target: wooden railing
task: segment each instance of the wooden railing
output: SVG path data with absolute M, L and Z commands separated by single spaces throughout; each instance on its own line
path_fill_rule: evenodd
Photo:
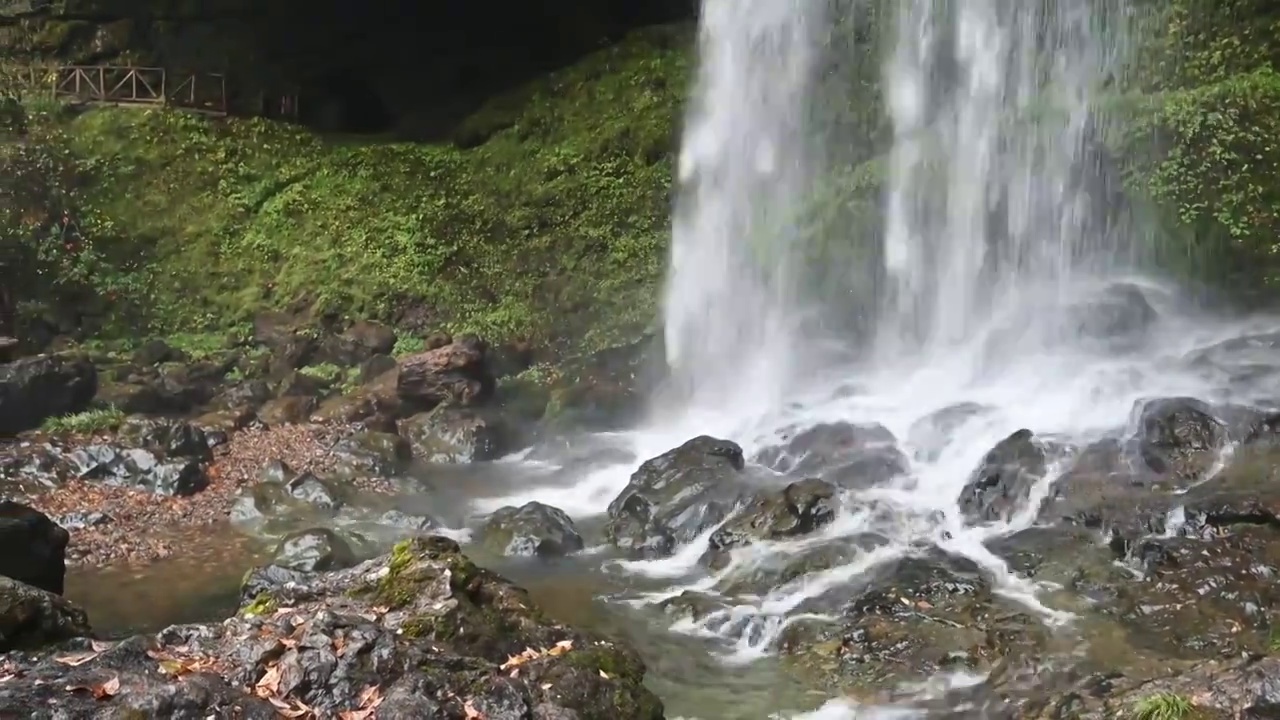
M 181 72 L 155 67 L 113 66 L 17 66 L 0 66 L 0 93 L 8 92 L 19 97 L 45 95 L 59 101 L 122 106 L 164 106 L 216 116 L 224 116 L 234 113 L 268 116 L 291 120 L 299 117 L 297 92 L 267 92 L 261 89 L 233 103 L 225 74 L 212 72 Z
M 57 68 L 53 91 L 54 98 L 101 104 L 170 106 L 213 115 L 227 115 L 228 111 L 225 75 L 220 73 L 181 73 L 172 75 L 163 68 L 116 66 L 64 66 Z

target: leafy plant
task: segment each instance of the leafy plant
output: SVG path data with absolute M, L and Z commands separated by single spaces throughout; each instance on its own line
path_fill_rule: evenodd
M 1141 699 L 1134 707 L 1133 716 L 1134 720 L 1187 720 L 1194 716 L 1195 708 L 1185 697 L 1171 693 L 1159 693 Z
M 110 406 L 57 417 L 48 418 L 41 427 L 43 431 L 52 434 L 90 434 L 109 431 L 117 428 L 124 422 L 125 414 L 114 406 Z

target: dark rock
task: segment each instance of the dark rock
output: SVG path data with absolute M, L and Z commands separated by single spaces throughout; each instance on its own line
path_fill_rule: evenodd
M 171 412 L 185 412 L 208 403 L 217 395 L 231 366 L 227 363 L 210 361 L 202 361 L 188 364 L 168 363 L 160 367 L 158 380 L 155 385 L 167 410 Z
M 562 556 L 583 550 L 584 542 L 569 516 L 557 508 L 536 502 L 531 502 L 519 507 L 505 507 L 494 512 L 486 522 L 482 531 L 482 543 L 494 553 L 510 556 Z
M 15 435 L 23 431 L 38 428 L 46 418 L 80 412 L 86 409 L 97 393 L 98 381 L 95 367 L 87 358 L 44 355 L 17 360 L 0 366 L 0 437 Z
M 235 384 L 223 390 L 212 402 L 214 407 L 229 410 L 256 410 L 272 399 L 273 395 L 270 385 L 265 380 L 249 380 Z
M 1014 433 L 996 445 L 986 456 L 980 466 L 963 489 L 959 498 L 960 510 L 972 522 L 980 521 L 1008 520 L 1029 497 L 1035 484 L 1044 478 L 1047 468 L 1046 453 L 1030 431 L 1024 429 Z
M 275 395 L 282 397 L 307 397 L 318 398 L 324 395 L 333 383 L 308 372 L 295 370 L 287 373 L 277 385 Z
M 355 554 L 349 544 L 332 530 L 317 528 L 290 534 L 283 539 L 277 547 L 273 555 L 272 564 L 292 570 L 309 573 L 345 569 L 356 564 Z
M 327 482 L 311 473 L 301 473 L 291 478 L 285 483 L 285 487 L 290 496 L 311 507 L 327 511 L 335 511 L 343 505 L 339 492 Z
M 721 551 L 749 544 L 757 540 L 779 540 L 811 533 L 830 523 L 835 518 L 839 505 L 837 488 L 822 480 L 810 479 L 793 483 L 780 491 L 762 492 L 746 507 L 741 510 L 710 537 L 709 544 L 712 550 Z
M 938 557 L 907 558 L 880 568 L 844 611 L 842 621 L 802 621 L 789 626 L 780 640 L 780 651 L 797 672 L 824 682 L 870 689 L 909 679 L 924 679 L 938 672 L 981 669 L 1008 655 L 1023 653 L 1033 656 L 1044 639 L 1035 619 L 1000 601 L 973 566 L 954 563 Z
M 203 462 L 211 462 L 213 458 L 209 438 L 203 430 L 191 423 L 135 418 L 129 418 L 118 431 L 118 438 L 132 446 L 140 447 L 168 459 L 188 458 Z
M 361 363 L 359 373 L 359 381 L 363 384 L 367 384 L 398 367 L 396 360 L 391 355 L 383 354 L 379 354 L 370 357 Z
M 1102 440 L 1084 449 L 1062 475 L 1054 483 L 1037 518 L 1048 523 L 1064 522 L 1075 526 L 1102 531 L 1110 540 L 1116 553 L 1121 556 L 1125 555 L 1131 541 L 1149 534 L 1163 532 L 1167 515 L 1174 505 L 1174 497 L 1162 491 L 1159 477 L 1135 465 L 1118 440 Z
M 765 449 L 756 456 L 755 461 L 780 472 L 795 476 L 810 476 L 849 463 L 868 451 L 892 447 L 895 441 L 891 432 L 879 425 L 856 425 L 841 422 L 818 424 L 796 432 L 782 444 Z
M 324 363 L 330 363 L 342 367 L 356 366 L 374 356 L 380 355 L 387 356 L 393 351 L 397 339 L 394 330 L 378 323 L 366 321 L 359 321 L 339 335 L 331 335 L 324 338 L 317 350 L 315 360 Z
M 268 427 L 275 427 L 306 422 L 318 405 L 316 398 L 308 396 L 290 396 L 277 398 L 266 403 L 257 412 L 258 419 Z
M 662 720 L 663 704 L 643 686 L 644 664 L 630 648 L 551 622 L 521 588 L 471 563 L 450 540 L 427 538 L 398 545 L 394 553 L 339 572 L 306 574 L 270 567 L 251 572 L 245 579 L 243 611 L 225 622 L 171 627 L 159 633 L 95 646 L 76 640 L 60 651 L 10 654 L 13 676 L 0 686 L 0 716 L 82 717 L 275 718 L 281 712 L 253 695 L 255 686 L 274 689 L 274 701 L 288 707 L 310 707 L 316 717 L 333 718 L 362 707 L 362 694 L 370 687 L 380 688 L 379 718 L 463 718 L 484 708 L 492 718 L 566 717 L 581 720 Z M 108 679 L 119 683 L 119 692 L 100 697 L 66 688 L 97 686 Z M 500 666 L 528 648 L 547 650 L 521 664 L 517 674 Z M 57 662 L 64 653 L 92 650 L 79 665 Z M 157 671 L 157 662 L 199 668 L 184 674 Z
M 188 359 L 184 353 L 175 349 L 162 339 L 152 339 L 140 346 L 133 354 L 132 362 L 140 366 L 153 366 L 171 362 L 183 362 Z
M 390 510 L 383 513 L 378 519 L 378 523 L 385 526 L 409 530 L 415 532 L 426 532 L 440 527 L 440 523 L 434 518 L 406 513 L 398 510 Z
M 0 652 L 53 644 L 70 638 L 88 636 L 92 632 L 84 611 L 61 596 L 6 577 L 0 577 Z
M 1190 398 L 1166 398 L 1147 402 L 1141 406 L 1137 444 L 1141 458 L 1152 471 L 1190 481 L 1201 479 L 1210 470 L 1227 440 L 1226 429 L 1204 402 Z
M 412 450 L 408 442 L 400 436 L 388 433 L 370 432 L 359 432 L 338 442 L 332 449 L 338 473 L 352 476 L 375 477 L 390 477 L 403 472 L 412 460 Z
M 4 549 L 0 556 L 0 575 L 54 594 L 61 594 L 64 588 L 65 566 L 65 553 L 69 540 L 69 533 L 44 514 L 26 505 L 13 501 L 0 501 L 0 548 Z
M 428 411 L 443 403 L 459 406 L 469 406 L 483 403 L 492 395 L 496 381 L 488 364 L 486 343 L 476 337 L 463 337 L 448 345 L 404 358 L 400 363 L 396 387 L 397 395 L 406 406 Z
M 86 513 L 71 513 L 57 517 L 56 522 L 68 531 L 72 531 L 107 525 L 115 521 L 111 516 L 100 512 L 90 512 Z
M 679 544 L 688 542 L 720 522 L 750 499 L 752 488 L 747 485 L 741 448 L 736 443 L 701 435 L 641 465 L 622 492 L 609 504 L 606 531 L 607 541 L 624 550 L 647 556 L 668 555 Z
M 290 336 L 277 346 L 272 349 L 269 372 L 273 377 L 282 377 L 290 372 L 305 367 L 311 363 L 319 347 L 319 342 L 315 336 L 307 332 L 299 332 Z
M 128 448 L 122 449 L 107 445 L 90 445 L 76 450 L 64 456 L 74 476 L 81 479 L 102 481 L 109 484 L 135 488 L 162 495 L 175 496 L 190 496 L 207 488 L 208 478 L 199 460 L 179 458 L 167 460 L 150 451 L 140 448 Z
M 880 447 L 866 450 L 844 464 L 832 468 L 822 473 L 822 479 L 844 489 L 853 490 L 864 490 L 882 486 L 894 479 L 908 474 L 909 462 L 905 455 L 897 447 Z
M 399 423 L 399 433 L 409 441 L 414 457 L 426 462 L 441 463 L 464 463 L 496 460 L 518 448 L 517 433 L 495 414 L 444 406 L 427 413 L 415 415 Z

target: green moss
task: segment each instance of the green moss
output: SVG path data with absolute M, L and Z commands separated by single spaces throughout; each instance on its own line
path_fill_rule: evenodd
M 330 385 L 340 384 L 347 376 L 347 371 L 330 363 L 322 363 L 322 364 L 304 367 L 299 372 L 304 375 L 315 379 Z
M 1188 720 L 1195 716 L 1195 708 L 1186 698 L 1172 693 L 1159 693 L 1141 699 L 1134 707 L 1132 715 L 1133 720 Z
M 265 616 L 274 613 L 277 608 L 277 601 L 268 593 L 264 592 L 258 594 L 251 603 L 244 608 L 241 612 L 244 617 Z
M 125 413 L 113 406 L 92 409 L 81 412 L 47 419 L 42 426 L 43 431 L 52 434 L 88 434 L 113 430 L 119 427 L 125 419 Z
M 425 308 L 450 332 L 472 331 L 497 338 L 519 335 L 535 340 L 576 339 L 588 348 L 608 346 L 633 335 L 651 321 L 665 254 L 675 128 L 686 92 L 690 41 L 683 29 L 649 29 L 506 98 L 496 99 L 507 119 L 477 147 L 327 140 L 295 127 L 258 120 L 212 121 L 177 112 L 100 109 L 80 115 L 66 133 L 68 143 L 100 173 L 93 200 L 127 250 L 144 259 L 147 277 L 137 303 L 159 331 L 213 329 L 245 321 L 256 309 L 287 306 L 300 299 L 354 315 L 386 317 L 409 303 Z

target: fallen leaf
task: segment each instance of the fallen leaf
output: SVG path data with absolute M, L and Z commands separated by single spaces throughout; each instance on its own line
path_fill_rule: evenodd
M 269 699 L 276 697 L 278 693 L 281 676 L 281 672 L 278 665 L 273 665 L 267 669 L 263 676 L 255 685 L 255 692 L 259 697 Z
M 599 674 L 601 678 L 607 679 L 611 679 L 610 675 L 608 675 L 605 671 L 601 670 L 599 670 Z
M 555 657 L 562 655 L 568 652 L 572 649 L 573 644 L 572 640 L 565 640 L 557 643 L 547 653 L 548 656 Z
M 543 691 L 548 690 L 553 687 L 552 683 L 545 683 L 539 686 Z
M 518 667 L 512 669 L 509 674 L 509 678 L 517 678 L 520 671 Z
M 363 690 L 359 696 L 359 707 L 362 709 L 376 708 L 384 700 L 380 688 L 376 685 L 370 685 Z
M 96 652 L 80 652 L 54 658 L 58 662 L 73 667 L 84 664 L 98 657 L 100 653 Z
M 6 682 L 16 677 L 16 674 L 10 673 L 6 673 L 8 674 L 0 675 L 0 683 Z
M 169 675 L 175 676 L 179 676 L 188 672 L 188 668 L 182 661 L 174 659 L 163 659 L 159 661 L 159 667 L 161 671 Z
M 120 681 L 118 676 L 114 676 L 100 685 L 96 686 L 94 694 L 96 698 L 101 699 L 111 697 L 119 693 L 120 687 Z
M 485 716 L 474 707 L 471 700 L 468 700 L 464 705 L 465 720 L 485 720 Z
M 299 707 L 299 704 L 290 702 L 278 697 L 267 697 L 267 701 L 273 705 L 279 714 L 286 718 L 300 718 L 308 714 L 309 710 L 304 707 Z
M 112 643 L 96 640 L 91 640 L 91 646 L 94 651 L 99 653 L 107 651 L 113 647 Z
M 368 720 L 374 716 L 375 709 L 360 709 L 358 710 L 353 710 L 339 711 L 338 716 L 339 720 Z

